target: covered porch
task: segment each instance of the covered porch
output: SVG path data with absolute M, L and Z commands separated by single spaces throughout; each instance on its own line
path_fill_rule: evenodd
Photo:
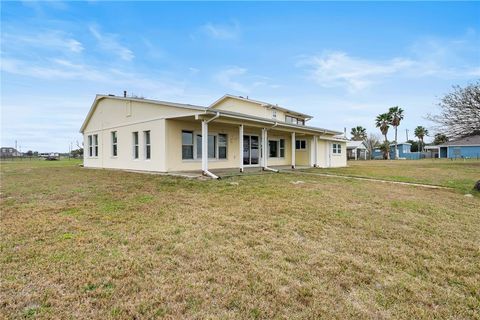
M 234 116 L 216 114 L 214 115 L 199 115 L 171 118 L 166 121 L 167 165 L 169 172 L 199 172 L 204 175 L 214 178 L 235 173 L 276 172 L 282 168 L 294 169 L 299 166 L 306 167 L 326 167 L 331 142 L 339 140 L 309 127 L 301 127 L 260 119 L 239 119 Z

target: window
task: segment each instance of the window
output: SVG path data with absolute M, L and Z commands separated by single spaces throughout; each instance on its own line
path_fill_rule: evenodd
M 89 156 L 92 157 L 98 157 L 98 135 L 96 134 L 94 135 L 90 135 L 88 136 L 89 148 Z
M 193 159 L 194 157 L 193 149 L 194 145 L 193 136 L 193 132 L 189 131 L 182 131 L 182 159 Z
M 296 150 L 305 150 L 306 148 L 306 140 L 296 140 Z
M 208 158 L 216 158 L 216 150 L 217 146 L 216 145 L 217 137 L 214 135 L 208 135 Z
M 88 138 L 89 155 L 89 157 L 92 157 L 93 155 L 93 139 L 92 135 L 89 135 Z
M 269 157 L 278 157 L 278 145 L 279 141 L 275 140 L 269 140 Z
M 195 134 L 191 131 L 182 131 L 182 159 L 202 159 L 202 134 Z M 208 158 L 213 159 L 227 159 L 227 144 L 228 142 L 226 134 L 208 134 Z
M 333 148 L 333 154 L 341 154 L 341 144 L 334 143 L 332 144 Z
M 285 157 L 285 141 L 284 139 L 280 139 L 279 144 L 280 157 L 283 158 Z
M 145 159 L 150 159 L 151 157 L 151 152 L 150 135 L 150 131 L 144 131 L 144 136 L 145 154 Z
M 300 125 L 305 125 L 305 120 L 303 119 L 298 118 L 290 116 L 285 116 L 285 122 L 288 123 Z
M 227 135 L 225 134 L 219 134 L 218 137 L 218 158 L 221 159 L 227 159 Z
M 133 132 L 133 157 L 134 159 L 138 159 L 139 157 L 139 141 L 138 132 Z
M 277 114 L 276 110 L 272 109 L 272 118 L 275 119 L 277 118 Z
M 117 133 L 118 132 L 114 131 L 112 133 L 111 131 L 112 147 L 112 156 L 116 157 L 118 155 L 117 144 Z

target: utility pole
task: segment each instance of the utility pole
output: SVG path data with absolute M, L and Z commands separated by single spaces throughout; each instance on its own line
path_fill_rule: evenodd
M 408 141 L 408 131 L 410 130 L 406 129 L 406 141 Z

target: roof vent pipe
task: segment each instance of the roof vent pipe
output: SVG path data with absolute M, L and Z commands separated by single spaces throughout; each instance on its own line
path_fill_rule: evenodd
M 127 96 L 127 92 L 125 89 L 123 93 L 125 99 Z

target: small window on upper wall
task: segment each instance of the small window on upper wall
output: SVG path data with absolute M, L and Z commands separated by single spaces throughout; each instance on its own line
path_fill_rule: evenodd
M 277 118 L 277 111 L 273 109 L 272 110 L 272 118 L 275 119 Z

